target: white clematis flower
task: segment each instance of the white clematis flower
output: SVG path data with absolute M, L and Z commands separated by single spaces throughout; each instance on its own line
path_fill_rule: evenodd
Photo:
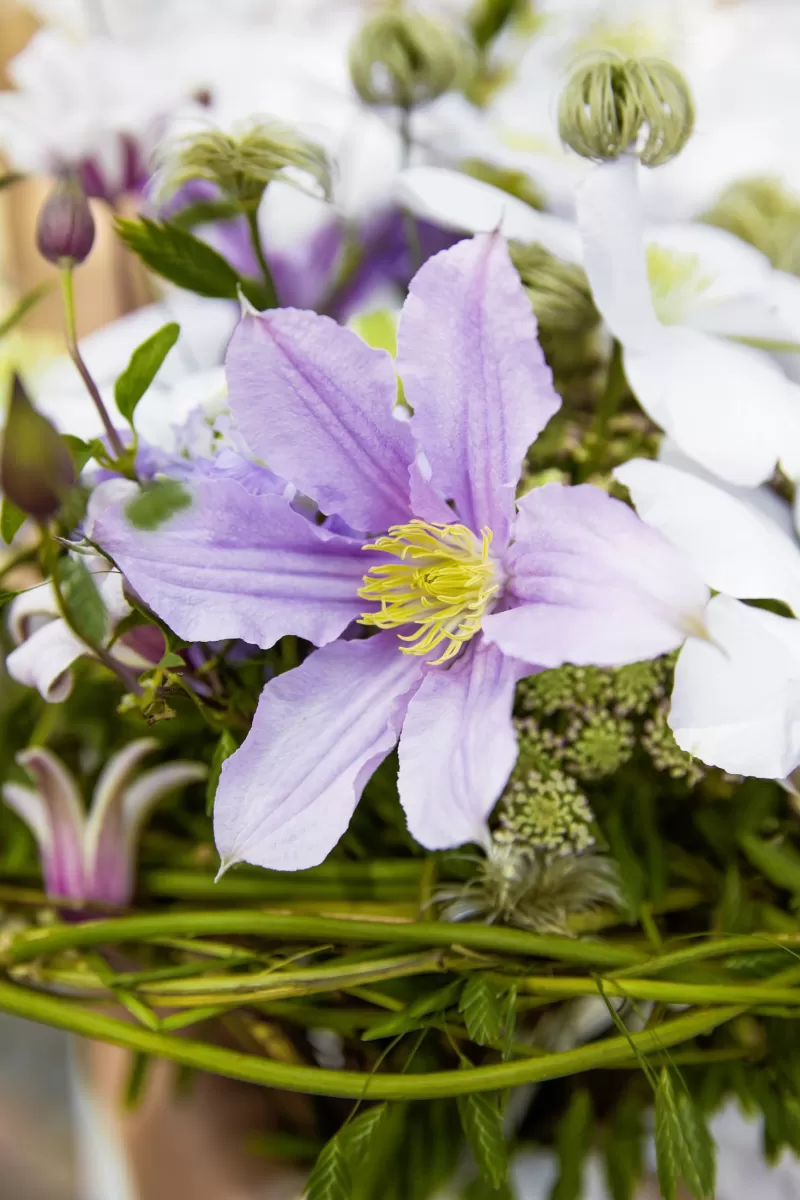
M 616 478 L 628 488 L 639 515 L 685 553 L 706 583 L 718 593 L 705 610 L 706 638 L 690 637 L 681 651 L 676 667 L 670 724 L 680 747 L 704 762 L 744 776 L 784 779 L 800 764 L 800 621 L 741 603 L 745 600 L 768 599 L 783 601 L 794 614 L 800 612 L 800 550 L 795 539 L 750 499 L 664 463 L 635 459 L 616 469 Z
M 584 264 L 598 310 L 623 348 L 626 375 L 642 407 L 692 459 L 727 481 L 752 488 L 768 478 L 780 458 L 790 476 L 800 475 L 800 409 L 800 389 L 791 382 L 771 352 L 732 339 L 745 338 L 776 347 L 793 342 L 800 329 L 800 283 L 775 270 L 763 255 L 729 233 L 700 224 L 645 227 L 638 189 L 638 160 L 628 154 L 615 161 L 592 168 L 578 190 L 578 229 L 572 222 L 538 211 L 488 184 L 439 168 L 413 168 L 400 176 L 399 198 L 420 216 L 475 233 L 497 227 L 508 237 L 539 244 L 559 258 Z

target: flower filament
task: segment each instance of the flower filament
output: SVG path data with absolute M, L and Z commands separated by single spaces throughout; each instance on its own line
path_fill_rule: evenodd
M 404 653 L 425 656 L 447 643 L 433 665 L 449 661 L 479 631 L 482 619 L 499 589 L 489 551 L 492 538 L 491 530 L 484 528 L 480 541 L 466 526 L 457 523 L 441 525 L 415 519 L 407 524 L 390 527 L 389 534 L 363 547 L 394 557 L 398 561 L 382 562 L 370 569 L 358 594 L 363 599 L 381 604 L 379 611 L 362 615 L 360 623 L 388 630 L 410 625 L 418 625 L 416 632 L 397 635 L 408 644 L 402 648 Z

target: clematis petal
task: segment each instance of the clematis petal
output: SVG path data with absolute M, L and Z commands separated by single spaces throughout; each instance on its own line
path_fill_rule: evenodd
M 583 242 L 583 261 L 597 307 L 615 338 L 626 347 L 645 349 L 658 337 L 661 327 L 653 307 L 645 250 L 645 232 L 637 176 L 639 164 L 634 154 L 626 154 L 613 161 L 595 166 L 578 187 L 577 196 L 578 223 Z
M 800 612 L 800 549 L 795 540 L 753 505 L 706 480 L 662 463 L 639 459 L 624 464 L 615 471 L 616 478 L 628 488 L 638 513 L 647 524 L 658 530 L 689 557 L 698 573 L 713 590 L 743 599 L 771 598 L 784 601 L 796 612 Z
M 380 531 L 409 518 L 408 471 L 415 452 L 408 425 L 393 416 L 397 388 L 393 361 L 386 352 L 371 348 L 349 329 L 342 328 L 329 318 L 301 310 L 287 309 L 245 314 L 237 327 L 228 350 L 226 364 L 231 409 L 251 449 L 277 472 L 315 500 L 324 512 L 341 516 L 356 529 Z
M 679 645 L 690 630 L 700 628 L 709 592 L 686 558 L 657 531 L 649 528 L 629 507 L 592 486 L 566 487 L 550 484 L 531 490 L 520 502 L 514 542 L 507 556 L 508 594 L 515 606 L 483 618 L 483 635 L 510 656 L 549 668 L 565 662 L 613 666 L 662 654 Z
M 424 265 L 412 282 L 400 321 L 398 341 L 398 366 L 413 413 L 411 425 L 431 467 L 433 487 L 455 502 L 460 518 L 477 532 L 488 524 L 499 547 L 506 542 L 513 518 L 515 490 L 525 452 L 561 404 L 537 338 L 536 320 L 509 257 L 505 241 L 498 235 L 479 235 L 435 256 Z
M 193 491 L 193 503 L 152 532 L 132 528 L 121 505 L 112 506 L 97 517 L 94 539 L 110 554 L 145 602 L 186 640 L 212 640 L 235 637 L 267 648 L 285 634 L 295 634 L 320 644 L 335 638 L 364 608 L 356 593 L 366 569 L 360 543 L 325 532 L 291 509 L 280 496 L 252 496 L 234 481 L 217 479 Z
M 710 641 L 690 638 L 682 650 L 676 666 L 670 724 L 680 747 L 703 761 L 733 773 L 766 778 L 784 778 L 800 764 L 800 622 L 745 605 L 728 597 L 716 596 L 706 610 Z
M 156 804 L 167 795 L 206 776 L 207 770 L 201 763 L 173 762 L 147 772 L 128 787 L 130 777 L 144 758 L 160 744 L 154 739 L 139 739 L 129 744 L 109 761 L 98 782 L 85 834 L 86 898 L 112 906 L 124 906 L 130 902 L 134 889 L 134 872 L 139 831 Z
M 362 790 L 373 770 L 395 745 L 409 699 L 420 684 L 423 669 L 419 659 L 402 654 L 395 634 L 383 633 L 369 639 L 337 642 L 314 653 L 300 667 L 269 682 L 264 690 L 250 732 L 242 747 L 224 763 L 214 811 L 215 838 L 224 868 L 240 860 L 280 870 L 297 870 L 320 863 L 345 832 Z
M 579 262 L 581 257 L 580 239 L 575 224 L 562 218 L 537 210 L 518 198 L 486 182 L 448 168 L 419 166 L 407 169 L 398 176 L 395 187 L 397 201 L 416 216 L 446 228 L 472 233 L 489 233 L 497 231 L 507 238 L 540 245 L 557 257 L 570 262 Z
M 43 624 L 13 651 L 9 655 L 6 661 L 6 668 L 10 676 L 23 685 L 36 688 L 48 703 L 60 703 L 68 697 L 72 689 L 73 680 L 69 668 L 89 650 L 73 633 L 61 617 Z
M 470 842 L 486 842 L 488 817 L 513 768 L 517 753 L 516 736 L 511 719 L 516 681 L 532 669 L 504 655 L 494 646 L 477 637 L 457 660 L 446 669 L 430 668 L 410 703 L 402 731 L 399 754 L 399 791 L 411 834 L 427 849 L 444 849 Z
M 84 819 L 78 790 L 73 778 L 60 761 L 44 748 L 34 747 L 17 754 L 17 761 L 34 781 L 36 787 L 30 788 L 12 782 L 3 787 L 3 799 L 27 824 L 37 840 L 47 895 L 80 901 L 84 899 L 83 838 Z
M 687 328 L 661 326 L 658 338 L 643 351 L 625 346 L 624 363 L 628 380 L 643 409 L 661 426 L 688 456 L 728 482 L 750 487 L 757 486 L 770 476 L 784 448 L 797 438 L 800 388 L 789 381 L 775 364 L 762 352 Z

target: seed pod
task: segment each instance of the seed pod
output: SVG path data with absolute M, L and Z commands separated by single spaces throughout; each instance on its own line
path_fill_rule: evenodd
M 0 486 L 9 500 L 25 513 L 40 520 L 46 520 L 58 511 L 67 492 L 75 482 L 74 466 L 66 445 L 49 421 L 34 409 L 19 378 L 15 374 L 0 456 Z
M 436 21 L 422 14 L 392 9 L 381 13 L 366 23 L 351 44 L 349 56 L 350 71 L 353 84 L 364 104 L 378 106 L 392 106 L 407 110 L 435 99 L 456 86 L 466 64 L 466 50 L 454 33 Z
M 560 135 L 563 141 L 579 154 L 595 161 L 615 159 L 627 151 L 635 152 L 645 166 L 658 166 L 668 161 L 682 150 L 691 135 L 694 125 L 694 106 L 690 90 L 680 71 L 668 62 L 654 58 L 630 59 L 607 53 L 580 66 L 571 77 L 560 98 L 558 118 Z
M 82 263 L 91 251 L 95 236 L 95 224 L 86 195 L 78 179 L 73 176 L 66 176 L 57 181 L 39 212 L 36 233 L 36 240 L 39 251 L 46 260 L 58 266 L 72 266 Z

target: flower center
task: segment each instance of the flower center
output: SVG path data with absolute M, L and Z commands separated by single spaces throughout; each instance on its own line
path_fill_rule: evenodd
M 647 268 L 654 308 L 660 321 L 665 324 L 676 324 L 681 322 L 694 303 L 710 288 L 714 281 L 712 277 L 705 274 L 696 255 L 678 252 L 652 243 L 647 249 Z
M 484 528 L 481 541 L 463 524 L 438 525 L 415 519 L 407 524 L 392 527 L 387 535 L 363 547 L 393 556 L 398 561 L 380 563 L 370 569 L 358 594 L 362 599 L 380 603 L 380 611 L 362 615 L 360 623 L 388 630 L 414 624 L 420 627 L 414 632 L 398 636 L 410 644 L 402 649 L 405 654 L 428 655 L 446 642 L 445 648 L 433 665 L 448 661 L 479 631 L 482 619 L 499 588 L 489 554 L 492 532 Z

